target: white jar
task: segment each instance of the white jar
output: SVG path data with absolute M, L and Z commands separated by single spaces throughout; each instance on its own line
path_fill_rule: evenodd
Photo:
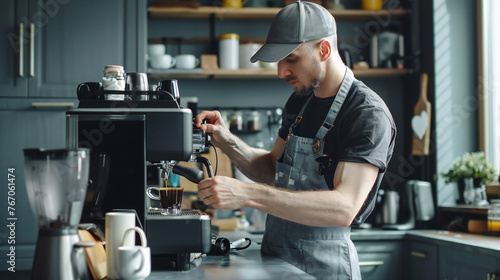
M 225 69 L 235 70 L 239 68 L 239 34 L 229 33 L 228 34 L 224 34 L 219 37 L 219 60 L 220 68 Z

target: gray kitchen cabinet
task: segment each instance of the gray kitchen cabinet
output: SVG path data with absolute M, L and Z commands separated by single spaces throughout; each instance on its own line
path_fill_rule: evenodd
M 144 53 L 144 44 L 140 41 L 145 41 L 146 11 L 145 2 L 137 0 L 133 1 L 117 0 L 100 1 L 96 0 L 87 1 L 81 0 L 50 0 L 46 1 L 34 0 L 8 0 L 0 13 L 0 29 L 9 36 L 0 45 L 0 54 L 5 62 L 0 67 L 0 96 L 7 97 L 75 97 L 77 85 L 82 82 L 100 80 L 104 66 L 110 64 L 123 65 L 127 71 L 134 72 L 141 70 L 139 66 L 145 59 L 137 53 Z
M 0 154 L 0 169 L 3 174 L 2 190 L 0 194 L 0 220 L 4 221 L 4 225 L 0 227 L 0 251 L 5 253 L 0 255 L 0 262 L 5 265 L 11 257 L 6 255 L 15 251 L 15 262 L 16 270 L 23 270 L 30 269 L 34 252 L 38 229 L 37 223 L 33 215 L 27 196 L 24 177 L 24 163 L 23 148 L 41 148 L 52 149 L 65 148 L 66 144 L 65 137 L 65 113 L 67 106 L 71 106 L 72 100 L 65 100 L 55 99 L 48 103 L 43 99 L 35 100 L 23 98 L 9 99 L 4 97 L 0 103 L 0 133 L 1 137 Z M 15 188 L 9 192 L 8 183 L 14 183 Z M 15 176 L 8 181 L 8 172 Z M 7 227 L 12 222 L 15 227 Z M 15 218 L 15 220 L 8 220 L 8 218 Z
M 23 69 L 19 66 L 24 66 L 24 52 L 19 53 L 19 35 L 24 28 L 20 25 L 19 19 L 25 14 L 27 14 L 28 6 L 26 0 L 22 0 L 18 1 L 14 0 L 4 0 L 1 5 L 0 14 L 0 31 L 3 36 L 0 42 L 0 97 L 5 96 L 13 96 L 23 97 L 27 96 L 27 92 L 28 80 L 20 75 L 20 72 L 24 73 Z
M 356 240 L 354 243 L 358 253 L 359 260 L 362 277 L 365 280 L 391 280 L 404 279 L 402 276 L 403 251 L 402 240 L 394 241 L 390 240 L 380 241 L 362 241 Z
M 484 279 L 491 280 L 500 278 L 500 254 L 493 250 L 488 250 L 480 247 L 480 242 L 477 243 L 478 247 L 467 243 L 470 241 L 463 241 L 459 240 L 451 242 L 444 242 L 438 239 L 430 238 L 426 241 L 419 238 L 421 240 L 413 240 L 413 237 L 409 237 L 407 241 L 407 248 L 405 251 L 405 274 L 408 273 L 408 277 L 402 279 L 422 279 L 431 280 L 435 279 L 446 280 L 480 280 Z
M 500 275 L 500 258 L 496 258 L 491 256 L 479 254 L 474 252 L 469 252 L 461 249 L 441 247 L 439 249 L 440 258 L 439 259 L 439 279 L 467 280 L 482 279 L 499 279 L 497 278 L 490 278 L 490 275 L 496 274 L 498 278 Z
M 409 270 L 405 270 L 406 275 L 405 279 L 421 280 L 422 279 L 431 280 L 438 279 L 438 246 L 436 245 L 415 241 L 410 241 L 408 252 L 406 257 L 409 266 Z

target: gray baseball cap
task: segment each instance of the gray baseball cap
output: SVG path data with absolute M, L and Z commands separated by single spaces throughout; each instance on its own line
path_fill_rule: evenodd
M 265 44 L 249 59 L 253 63 L 259 60 L 267 62 L 276 62 L 281 60 L 286 57 L 303 43 L 309 41 L 326 37 L 336 34 L 336 25 L 335 20 L 329 11 L 317 4 L 305 1 L 298 1 L 285 7 L 277 14 L 272 23 Z

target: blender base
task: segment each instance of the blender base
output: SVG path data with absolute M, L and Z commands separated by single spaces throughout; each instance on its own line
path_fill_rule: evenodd
M 79 279 L 90 279 L 84 249 L 79 246 L 80 238 L 79 239 L 77 228 L 65 229 L 44 228 L 39 230 L 33 265 L 31 279 L 51 280 L 56 279 L 74 280 Z

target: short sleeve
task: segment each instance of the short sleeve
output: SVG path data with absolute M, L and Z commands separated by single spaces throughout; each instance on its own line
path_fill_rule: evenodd
M 393 149 L 390 149 L 392 139 L 395 132 L 392 125 L 392 117 L 387 115 L 382 109 L 372 106 L 362 106 L 359 110 L 352 111 L 351 117 L 347 116 L 346 121 L 342 124 L 341 133 L 344 137 L 341 136 L 341 142 L 339 154 L 339 161 L 360 162 L 369 163 L 379 168 L 379 172 L 383 172 L 387 169 L 388 159 L 392 156 L 387 154 Z

